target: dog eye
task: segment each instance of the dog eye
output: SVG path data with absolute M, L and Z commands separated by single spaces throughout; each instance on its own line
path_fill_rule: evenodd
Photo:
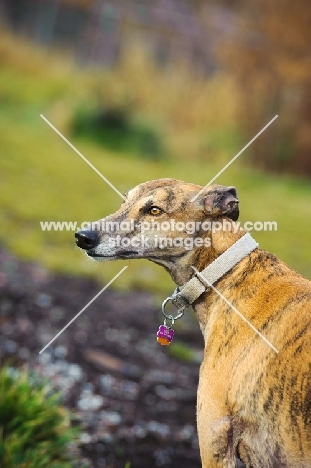
M 152 206 L 149 210 L 149 214 L 154 216 L 159 215 L 163 212 L 162 211 L 159 207 L 155 206 Z

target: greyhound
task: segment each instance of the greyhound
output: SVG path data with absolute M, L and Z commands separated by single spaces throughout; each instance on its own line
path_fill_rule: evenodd
M 311 468 L 311 282 L 299 275 L 272 254 L 260 249 L 250 235 L 238 225 L 239 205 L 236 188 L 217 185 L 209 186 L 203 192 L 201 186 L 172 179 L 161 179 L 143 183 L 129 191 L 119 210 L 76 233 L 76 243 L 91 258 L 98 261 L 143 258 L 162 265 L 169 273 L 178 287 L 169 299 L 178 309 L 177 318 L 191 304 L 195 312 L 205 341 L 204 355 L 200 370 L 197 401 L 197 422 L 202 468 L 234 468 L 237 456 L 249 468 Z

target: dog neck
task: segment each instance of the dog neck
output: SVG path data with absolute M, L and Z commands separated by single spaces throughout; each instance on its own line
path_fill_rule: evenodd
M 200 310 L 200 297 L 209 290 L 215 289 L 213 285 L 240 262 L 243 259 L 259 246 L 248 233 L 239 237 L 237 241 L 232 244 L 211 263 L 200 272 L 195 266 L 190 266 L 195 275 L 182 286 L 177 288 L 172 296 L 166 299 L 161 307 L 164 315 L 169 318 L 165 313 L 165 306 L 168 301 L 172 302 L 178 310 L 178 314 L 174 319 L 180 318 L 183 314 L 183 311 L 191 305 L 193 305 L 202 329 L 204 335 L 205 324 L 205 307 L 203 306 L 204 310 Z
M 182 286 L 186 283 L 193 277 L 194 273 L 193 267 L 199 271 L 202 271 L 222 254 L 231 246 L 237 242 L 241 237 L 245 235 L 246 231 L 242 230 L 237 232 L 229 231 L 225 232 L 221 230 L 213 233 L 209 231 L 208 236 L 210 237 L 211 243 L 210 247 L 200 247 L 190 252 L 186 255 L 166 267 L 173 280 L 178 286 Z

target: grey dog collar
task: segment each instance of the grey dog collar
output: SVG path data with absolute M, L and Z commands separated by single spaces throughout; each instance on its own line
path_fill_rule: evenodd
M 207 280 L 207 284 L 213 284 L 223 276 L 245 257 L 258 247 L 258 245 L 248 232 L 231 246 L 200 273 L 200 276 Z M 172 296 L 164 301 L 163 305 L 169 300 L 175 305 L 180 312 L 187 308 L 202 294 L 210 289 L 209 287 L 200 280 L 198 276 L 195 276 L 184 285 L 177 288 Z

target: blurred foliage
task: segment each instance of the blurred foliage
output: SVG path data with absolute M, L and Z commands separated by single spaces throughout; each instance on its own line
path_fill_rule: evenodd
M 72 125 L 73 129 L 72 133 L 74 137 L 80 137 L 90 139 L 104 147 L 120 152 L 120 151 L 137 154 L 145 158 L 158 159 L 163 152 L 161 140 L 154 127 L 143 121 L 134 121 L 125 109 L 112 108 L 97 110 L 93 109 L 89 110 L 83 107 L 74 115 Z
M 246 136 L 251 137 L 262 123 L 271 119 L 276 113 L 280 115 L 277 124 L 266 134 L 269 149 L 258 145 L 252 147 L 253 160 L 259 167 L 280 172 L 288 172 L 311 176 L 311 67 L 310 52 L 311 30 L 311 10 L 309 2 L 302 0 L 293 1 L 287 0 L 276 0 L 272 2 L 264 0 L 256 0 L 249 2 L 242 0 L 235 0 L 226 6 L 237 13 L 236 27 L 237 35 L 234 40 L 219 44 L 217 50 L 218 58 L 225 68 L 226 72 L 235 78 L 240 94 L 240 105 L 239 120 Z
M 167 351 L 169 355 L 184 362 L 193 362 L 195 358 L 195 353 L 193 349 L 189 346 L 184 343 L 176 341 L 172 342 L 167 348 Z
M 55 270 L 76 274 L 85 274 L 108 280 L 124 266 L 124 261 L 102 264 L 93 262 L 75 248 L 73 232 L 42 232 L 39 221 L 89 221 L 99 219 L 118 209 L 121 200 L 39 116 L 42 112 L 122 193 L 143 181 L 165 177 L 172 177 L 204 185 L 247 143 L 239 124 L 239 103 L 243 96 L 231 77 L 223 73 L 206 78 L 196 76 L 182 64 L 171 65 L 164 70 L 157 67 L 140 48 L 132 50 L 113 70 L 91 69 L 77 71 L 69 57 L 56 55 L 53 51 L 35 48 L 26 42 L 2 31 L 0 43 L 0 115 L 1 134 L 0 185 L 0 222 L 5 228 L 0 231 L 0 239 L 2 243 L 23 258 L 39 261 Z M 287 176 L 277 177 L 255 170 L 248 163 L 250 150 L 248 150 L 217 179 L 218 184 L 237 185 L 241 209 L 241 221 L 273 220 L 278 222 L 278 232 L 253 232 L 254 236 L 264 248 L 272 251 L 303 274 L 311 278 L 310 220 L 311 212 L 311 187 L 308 181 Z M 75 118 L 82 109 L 127 109 L 133 122 L 147 122 L 160 137 L 160 141 L 170 157 L 155 159 L 129 157 L 129 150 L 125 147 L 117 153 L 107 146 L 100 146 L 93 139 L 73 135 Z M 115 282 L 118 288 L 147 288 L 162 294 L 174 290 L 174 284 L 163 269 L 144 260 L 127 262 L 131 267 Z M 271 155 L 279 139 L 275 136 L 273 145 L 270 140 L 278 130 L 279 120 L 252 145 L 252 150 L 259 148 Z M 252 137 L 268 120 L 262 119 L 254 131 Z
M 71 428 L 69 413 L 61 406 L 59 394 L 52 392 L 51 386 L 46 382 L 42 381 L 38 376 L 6 366 L 0 370 L 0 466 L 7 468 L 72 468 L 74 464 L 68 445 L 76 444 L 79 432 L 79 427 Z

